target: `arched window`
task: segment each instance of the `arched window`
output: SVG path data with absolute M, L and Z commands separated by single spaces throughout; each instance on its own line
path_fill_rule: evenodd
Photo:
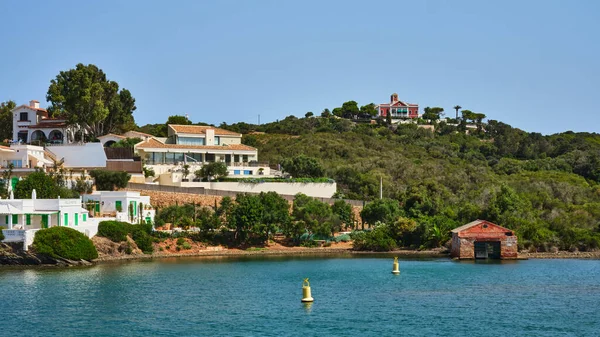
M 63 141 L 63 133 L 59 130 L 54 130 L 52 131 L 51 131 L 48 137 L 48 140 L 53 143 L 62 143 Z
M 46 136 L 44 132 L 40 130 L 35 130 L 31 135 L 31 140 L 32 142 L 37 141 L 45 142 L 46 140 Z

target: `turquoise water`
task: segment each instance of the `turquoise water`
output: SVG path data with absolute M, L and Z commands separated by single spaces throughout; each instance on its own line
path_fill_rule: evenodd
M 496 263 L 455 262 L 445 259 L 400 261 L 401 276 L 391 275 L 392 257 L 345 258 L 341 257 L 304 258 L 272 257 L 267 258 L 187 258 L 100 265 L 89 268 L 54 270 L 42 269 L 0 270 L 0 311 L 2 315 L 1 335 L 48 336 L 425 336 L 519 335 L 540 336 L 600 336 L 600 260 L 536 260 Z M 310 307 L 300 303 L 303 277 L 309 277 L 315 302 Z

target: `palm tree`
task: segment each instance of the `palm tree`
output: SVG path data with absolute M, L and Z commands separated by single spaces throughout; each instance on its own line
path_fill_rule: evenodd
M 454 106 L 455 111 L 456 109 L 456 119 L 458 119 L 458 112 L 462 107 L 460 105 L 456 105 L 457 106 Z

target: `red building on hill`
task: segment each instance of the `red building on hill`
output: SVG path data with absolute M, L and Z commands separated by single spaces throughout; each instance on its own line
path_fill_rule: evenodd
M 379 116 L 386 118 L 389 113 L 392 119 L 397 119 L 416 118 L 419 116 L 418 109 L 418 104 L 414 104 L 403 102 L 398 99 L 398 93 L 391 94 L 390 103 L 384 103 L 377 106 Z

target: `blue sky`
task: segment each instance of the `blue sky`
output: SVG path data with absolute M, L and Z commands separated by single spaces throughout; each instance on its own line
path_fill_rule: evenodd
M 131 91 L 138 108 L 134 114 L 138 125 L 164 122 L 169 115 L 187 113 L 194 122 L 256 122 L 259 113 L 263 122 L 335 107 L 348 100 L 355 100 L 360 104 L 387 102 L 391 93 L 397 92 L 402 100 L 424 106 L 441 106 L 452 116 L 456 104 L 523 129 L 547 134 L 569 130 L 599 132 L 600 118 L 595 99 L 600 93 L 600 1 L 584 1 L 484 1 L 440 0 L 418 1 L 267 1 L 130 1 L 0 1 L 0 38 L 3 48 L 0 58 L 0 102 L 11 99 L 21 104 L 37 98 L 46 107 L 45 96 L 50 81 L 62 70 L 73 68 L 77 63 L 94 64 L 104 70 L 108 77 Z

